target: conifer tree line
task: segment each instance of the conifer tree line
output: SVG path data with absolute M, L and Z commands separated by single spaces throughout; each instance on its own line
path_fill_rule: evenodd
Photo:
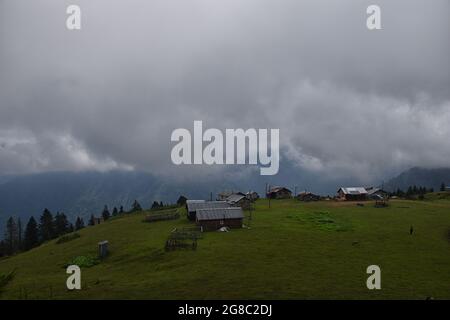
M 428 188 L 420 186 L 412 185 L 407 188 L 406 191 L 402 190 L 399 188 L 391 194 L 391 196 L 406 197 L 406 198 L 411 197 L 417 196 L 422 197 L 427 193 L 433 193 L 435 189 L 431 188 Z M 439 191 L 442 192 L 447 190 L 446 183 L 442 182 L 439 188 Z
M 38 246 L 42 243 L 49 240 L 54 239 L 60 236 L 74 231 L 84 227 L 84 223 L 81 218 L 78 217 L 75 226 L 67 220 L 67 216 L 63 213 L 57 212 L 55 216 L 47 209 L 44 210 L 38 221 L 33 216 L 29 218 L 28 222 L 23 226 L 20 217 L 16 221 L 12 216 L 7 220 L 4 237 L 4 240 L 0 241 L 0 256 L 8 256 L 22 251 L 26 251 Z
M 73 232 L 85 228 L 85 223 L 82 217 L 77 217 L 74 224 L 70 223 L 66 215 L 63 213 L 57 212 L 55 216 L 46 208 L 37 221 L 32 215 L 24 226 L 20 217 L 17 220 L 11 217 L 7 220 L 5 229 L 4 238 L 0 243 L 0 257 L 5 256 L 10 256 L 23 251 L 27 251 L 38 246 L 43 243 L 50 240 L 55 239 L 65 234 Z M 98 219 L 92 214 L 87 224 L 92 226 L 113 217 L 126 213 L 131 213 L 143 210 L 137 199 L 132 204 L 130 211 L 125 212 L 123 206 L 117 207 L 113 207 L 112 214 L 106 204 L 104 207 Z
M 390 195 L 395 196 L 402 197 L 423 195 L 427 193 L 431 193 L 435 191 L 434 190 L 433 188 L 428 188 L 420 186 L 419 187 L 415 185 L 413 186 L 409 186 L 406 191 L 404 191 L 399 188 L 394 192 Z

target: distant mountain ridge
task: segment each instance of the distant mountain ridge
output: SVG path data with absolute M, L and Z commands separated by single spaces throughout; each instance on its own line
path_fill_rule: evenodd
M 62 211 L 72 218 L 77 215 L 87 218 L 92 213 L 98 214 L 106 203 L 110 206 L 130 206 L 134 197 L 147 206 L 151 198 L 147 198 L 150 190 L 155 191 L 160 185 L 159 181 L 150 175 L 131 172 L 122 172 L 118 171 L 105 173 L 97 172 L 83 172 L 79 173 L 63 172 L 52 172 L 11 177 L 0 183 L 0 219 L 4 222 L 8 216 L 22 217 L 26 219 L 33 214 L 37 218 L 46 207 L 53 212 Z
M 404 191 L 410 186 L 416 185 L 417 186 L 421 186 L 429 188 L 434 188 L 435 191 L 439 190 L 440 184 L 445 183 L 448 187 L 450 184 L 450 168 L 437 168 L 431 169 L 416 167 L 410 169 L 403 172 L 397 176 L 391 179 L 385 184 L 385 188 L 390 191 L 394 191 L 399 188 Z

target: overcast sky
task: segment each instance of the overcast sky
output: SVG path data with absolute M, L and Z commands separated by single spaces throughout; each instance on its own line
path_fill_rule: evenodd
M 450 165 L 450 9 L 448 0 L 370 0 L 313 1 L 291 0 L 73 0 L 0 0 L 0 173 L 20 173 L 56 170 L 82 170 L 135 169 L 164 174 L 181 173 L 170 161 L 170 134 L 174 128 L 192 128 L 194 120 L 203 120 L 206 127 L 227 128 L 279 128 L 283 159 L 294 163 L 303 169 L 321 174 L 354 176 L 363 181 L 370 181 L 391 172 L 414 166 L 438 167 Z M 82 9 L 82 31 L 68 31 L 65 26 L 66 6 L 77 3 Z M 382 30 L 370 31 L 366 28 L 366 7 L 377 3 L 382 9 Z

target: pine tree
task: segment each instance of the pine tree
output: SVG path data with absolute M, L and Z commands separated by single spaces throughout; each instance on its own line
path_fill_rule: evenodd
M 151 207 L 151 209 L 158 209 L 159 207 L 159 203 L 156 201 L 154 201 Z
M 187 198 L 185 196 L 181 195 L 178 199 L 177 201 L 177 205 L 180 206 L 184 206 L 186 204 Z
M 0 257 L 2 257 L 6 255 L 6 245 L 4 241 L 2 241 L 4 240 L 0 241 Z
M 107 205 L 105 205 L 103 210 L 102 212 L 102 216 L 104 220 L 105 221 L 109 219 L 110 217 L 110 213 L 108 209 Z
M 55 226 L 53 216 L 50 211 L 46 208 L 40 218 L 39 230 L 40 240 L 43 242 L 47 241 L 54 238 L 55 236 Z
M 18 232 L 17 225 L 13 217 L 10 217 L 7 221 L 6 227 L 5 240 L 4 240 L 6 244 L 6 254 L 8 255 L 12 255 L 17 252 L 18 248 Z
M 117 216 L 119 213 L 117 207 L 114 207 L 113 209 L 112 216 Z
M 69 223 L 65 214 L 64 213 L 60 213 L 58 212 L 55 217 L 55 236 L 60 236 L 69 232 Z
M 84 228 L 84 222 L 82 218 L 78 217 L 77 218 L 75 224 L 75 230 L 79 230 Z
M 26 226 L 24 237 L 24 248 L 25 250 L 29 250 L 39 245 L 39 237 L 38 226 L 36 220 L 32 217 L 31 217 L 28 222 Z
M 133 202 L 131 212 L 133 212 L 142 211 L 142 207 L 141 206 L 137 200 L 134 200 L 134 204 Z
M 20 217 L 19 217 L 17 222 L 18 234 L 18 249 L 19 251 L 23 249 L 23 232 L 22 223 Z
M 443 181 L 440 187 L 440 190 L 441 192 L 446 191 L 446 186 L 444 182 Z
M 119 213 L 119 214 L 123 214 L 124 212 L 123 206 L 120 206 Z
M 89 223 L 87 223 L 91 226 L 94 226 L 95 224 L 95 216 L 92 214 L 89 220 Z
M 413 194 L 413 190 L 412 186 L 409 186 L 407 190 L 406 195 L 409 196 Z

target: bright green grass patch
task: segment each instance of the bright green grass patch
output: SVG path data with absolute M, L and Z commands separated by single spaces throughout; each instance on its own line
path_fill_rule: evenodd
M 288 214 L 286 218 L 291 219 L 298 221 L 302 223 L 306 223 L 314 226 L 322 230 L 329 231 L 346 231 L 351 230 L 351 223 L 342 218 L 338 218 L 332 215 L 327 211 L 313 211 L 315 212 L 294 213 Z
M 78 256 L 74 258 L 70 261 L 63 267 L 66 267 L 72 265 L 76 265 L 81 268 L 89 268 L 94 266 L 100 263 L 100 261 L 98 258 L 91 255 L 86 255 L 88 256 Z

